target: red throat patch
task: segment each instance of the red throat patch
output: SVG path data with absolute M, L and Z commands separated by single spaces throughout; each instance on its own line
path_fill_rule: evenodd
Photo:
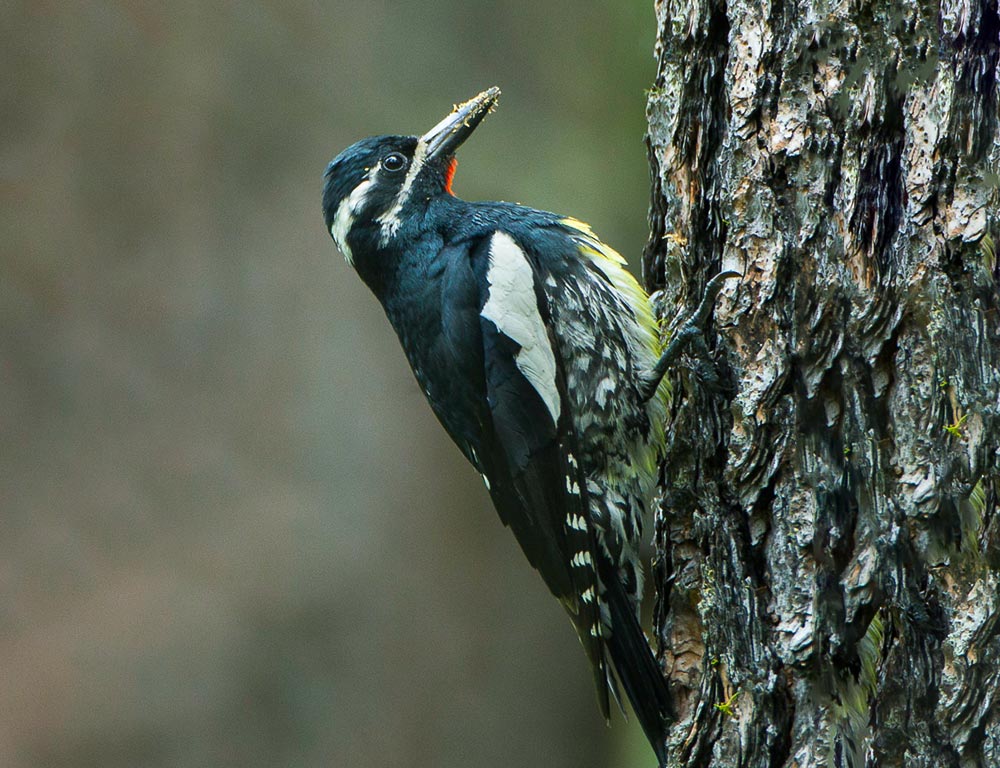
M 454 195 L 452 188 L 452 184 L 457 166 L 457 158 L 452 157 L 445 172 L 445 191 L 449 194 Z

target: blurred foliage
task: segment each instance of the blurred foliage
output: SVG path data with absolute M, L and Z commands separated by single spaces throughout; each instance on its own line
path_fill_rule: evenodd
M 642 92 L 652 75 L 653 9 L 641 4 L 586 0 L 466 2 L 53 2 L 7 2 L 1 9 L 0 221 L 3 225 L 0 368 L 0 660 L 5 691 L 0 709 L 0 764 L 7 766 L 244 766 L 595 766 L 609 764 L 611 739 L 598 716 L 585 659 L 564 617 L 498 521 L 477 478 L 432 419 L 380 310 L 331 245 L 319 208 L 320 176 L 330 156 L 370 132 L 422 132 L 457 102 L 494 83 L 505 89 L 501 106 L 462 153 L 455 191 L 467 197 L 517 200 L 584 218 L 636 263 L 644 237 L 648 190 Z

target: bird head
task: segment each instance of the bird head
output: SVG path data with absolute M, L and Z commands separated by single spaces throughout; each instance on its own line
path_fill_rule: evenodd
M 493 87 L 456 106 L 450 114 L 422 136 L 375 136 L 364 139 L 343 150 L 329 165 L 325 174 L 323 205 L 327 229 L 349 262 L 353 263 L 356 249 L 375 250 L 392 242 L 407 221 L 423 211 L 428 201 L 439 195 L 451 193 L 451 182 L 456 165 L 455 152 L 496 104 L 501 91 Z

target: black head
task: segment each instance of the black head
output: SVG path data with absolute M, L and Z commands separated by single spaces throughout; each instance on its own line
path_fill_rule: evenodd
M 455 165 L 454 153 L 495 105 L 500 92 L 494 87 L 455 107 L 451 114 L 423 136 L 377 136 L 364 139 L 345 149 L 329 164 L 325 176 L 323 207 L 327 229 L 348 260 L 353 262 L 357 248 L 368 250 L 384 246 L 397 235 L 405 218 L 414 216 L 414 206 L 421 206 L 437 195 L 448 194 Z

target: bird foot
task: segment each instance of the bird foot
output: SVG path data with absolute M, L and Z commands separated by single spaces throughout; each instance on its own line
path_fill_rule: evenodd
M 726 280 L 741 277 L 740 273 L 732 271 L 724 271 L 714 276 L 707 284 L 699 306 L 680 326 L 674 334 L 655 365 L 643 391 L 644 400 L 650 399 L 655 393 L 666 371 L 673 366 L 688 346 L 693 344 L 699 356 L 707 357 L 708 353 L 704 338 L 704 333 L 710 314 Z

